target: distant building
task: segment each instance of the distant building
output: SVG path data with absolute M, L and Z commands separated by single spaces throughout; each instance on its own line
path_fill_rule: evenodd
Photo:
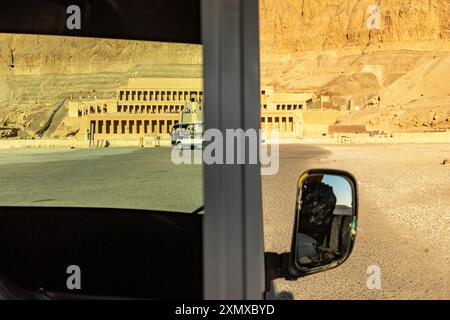
M 202 104 L 203 100 L 202 79 L 170 78 L 131 78 L 126 87 L 121 87 L 116 90 L 116 99 L 103 100 L 69 101 L 69 117 L 83 117 L 81 129 L 85 132 L 89 131 L 91 139 L 131 138 L 154 135 L 169 134 L 173 125 L 179 122 L 181 113 L 196 113 L 195 120 L 203 120 Z
M 262 86 L 260 99 L 261 107 L 261 129 L 270 132 L 273 130 L 279 130 L 281 137 L 288 137 L 295 138 L 301 136 L 302 119 L 301 115 L 301 111 L 306 109 L 306 100 L 314 95 L 311 93 L 299 93 L 275 92 L 274 88 L 270 86 Z
M 69 101 L 69 117 L 81 119 L 80 132 L 90 139 L 118 139 L 141 138 L 147 136 L 155 136 L 168 135 L 173 125 L 180 122 L 186 122 L 203 121 L 203 84 L 201 79 L 179 78 L 131 78 L 126 86 L 120 87 L 116 90 L 115 99 L 82 99 Z M 321 104 L 321 100 L 317 100 L 314 93 L 301 93 L 275 92 L 274 87 L 264 86 L 261 90 L 261 129 L 267 132 L 278 129 L 281 137 L 297 138 L 307 134 L 320 135 L 327 134 L 328 125 L 333 124 L 338 116 L 335 110 L 329 112 L 321 110 L 314 112 L 315 108 L 308 106 L 308 102 Z

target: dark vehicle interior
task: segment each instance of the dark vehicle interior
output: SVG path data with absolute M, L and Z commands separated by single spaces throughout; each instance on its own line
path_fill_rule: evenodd
M 16 289 L 17 298 L 31 297 L 52 298 L 77 298 L 69 295 L 66 285 L 66 268 L 75 261 L 83 271 L 83 284 L 76 295 L 106 297 L 173 299 L 201 299 L 202 293 L 201 214 L 183 214 L 149 211 L 139 211 L 115 209 L 94 209 L 78 208 L 32 207 L 13 208 L 1 208 L 0 249 L 2 253 L 1 274 L 4 279 L 18 287 L 26 289 L 28 293 L 22 292 Z M 183 262 L 182 281 L 178 279 L 180 262 Z M 4 295 L 8 288 L 0 287 L 0 294 Z
M 0 207 L 0 297 L 20 299 L 85 298 L 93 297 L 166 299 L 171 298 L 198 299 L 202 298 L 202 215 L 120 209 L 39 207 Z M 175 1 L 171 0 L 150 1 L 138 0 L 119 1 L 111 0 L 91 0 L 79 1 L 79 5 L 91 13 L 83 17 L 85 23 L 83 29 L 68 32 L 65 28 L 66 7 L 73 1 L 57 0 L 17 1 L 2 1 L 2 9 L 0 13 L 0 32 L 43 34 L 161 41 L 200 44 L 200 0 Z M 90 279 L 75 295 L 65 287 L 67 275 L 65 269 L 75 261 L 85 269 L 84 279 Z M 3 186 L 9 181 L 2 181 Z

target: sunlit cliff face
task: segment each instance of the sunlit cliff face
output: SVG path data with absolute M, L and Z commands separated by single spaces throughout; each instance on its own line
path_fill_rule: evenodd
M 351 46 L 365 47 L 370 46 L 378 47 L 395 42 L 410 42 L 448 39 L 450 35 L 450 2 L 446 0 L 413 0 L 383 1 L 365 0 L 361 1 L 353 0 L 326 0 L 322 1 L 310 0 L 260 0 L 260 19 L 262 48 L 263 56 L 278 52 L 287 53 L 302 52 L 312 50 L 334 49 Z M 380 24 L 373 24 L 370 29 L 367 23 L 374 13 L 373 6 L 379 4 Z
M 202 71 L 202 47 L 197 45 L 102 39 L 50 36 L 0 34 L 0 125 L 16 126 L 31 132 L 41 126 L 53 109 L 67 97 L 87 96 L 95 92 L 98 97 L 113 97 L 117 88 L 127 83 L 129 78 L 138 77 L 201 77 Z
M 317 1 L 311 0 L 289 1 L 271 0 L 260 0 L 261 30 L 261 67 L 262 83 L 286 91 L 314 91 L 331 97 L 339 105 L 351 105 L 363 111 L 341 120 L 345 124 L 365 124 L 370 128 L 396 131 L 409 130 L 427 130 L 431 128 L 447 128 L 450 115 L 450 104 L 448 82 L 448 75 L 439 70 L 448 70 L 450 53 L 450 0 L 381 1 L 379 8 L 379 28 L 370 28 L 368 23 L 373 16 L 369 9 L 379 1 L 333 0 Z M 370 101 L 379 97 L 379 103 L 373 106 Z
M 373 15 L 367 9 L 379 1 L 367 0 L 260 0 L 261 84 L 274 86 L 277 91 L 303 92 L 310 91 L 329 96 L 338 105 L 351 105 L 359 107 L 363 112 L 341 120 L 345 124 L 365 124 L 370 127 L 397 130 L 422 129 L 437 126 L 444 127 L 449 124 L 450 106 L 448 87 L 448 73 L 439 70 L 449 70 L 450 34 L 450 0 L 382 1 L 380 5 L 380 28 L 368 28 L 367 20 Z M 126 83 L 130 77 L 201 77 L 202 63 L 201 46 L 119 40 L 0 34 L 0 125 L 11 124 L 31 131 L 40 127 L 54 107 L 69 95 L 84 96 L 94 91 L 101 97 L 113 97 L 116 88 Z M 377 110 L 365 111 L 368 101 L 380 97 Z

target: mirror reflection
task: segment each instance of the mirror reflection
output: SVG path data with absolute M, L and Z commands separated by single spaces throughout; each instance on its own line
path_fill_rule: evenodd
M 302 268 L 315 268 L 345 259 L 351 249 L 351 245 L 355 232 L 354 213 L 354 200 L 353 183 L 345 176 L 318 173 L 304 175 L 300 180 L 297 207 L 296 261 L 298 266 Z

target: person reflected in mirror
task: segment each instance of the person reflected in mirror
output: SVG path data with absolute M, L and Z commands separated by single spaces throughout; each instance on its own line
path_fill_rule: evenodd
M 302 187 L 299 217 L 297 242 L 298 258 L 301 264 L 313 263 L 334 258 L 334 252 L 329 248 L 334 212 L 337 200 L 332 187 L 322 182 L 324 177 L 323 174 L 315 174 L 310 176 L 303 182 Z

